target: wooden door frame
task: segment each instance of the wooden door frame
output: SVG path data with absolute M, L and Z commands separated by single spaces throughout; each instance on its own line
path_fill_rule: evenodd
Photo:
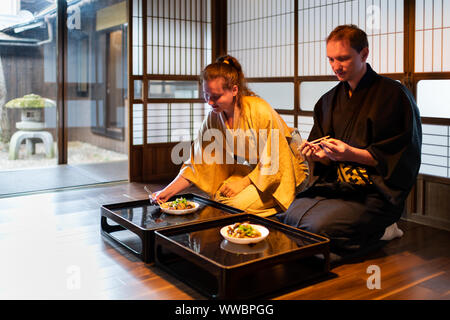
M 67 113 L 67 85 L 66 87 L 67 79 L 67 27 L 66 23 L 67 19 L 67 2 L 64 0 L 57 0 L 57 59 L 57 75 L 56 79 L 57 83 L 57 140 L 58 158 L 57 160 L 58 164 L 67 164 L 68 160 L 68 152 L 67 148 L 68 142 Z
M 106 66 L 103 70 L 103 78 L 105 79 L 104 94 L 105 101 L 103 111 L 103 118 L 105 119 L 105 123 L 104 127 L 98 126 L 93 127 L 91 124 L 91 131 L 96 134 L 104 136 L 108 138 L 118 140 L 125 141 L 126 137 L 126 131 L 123 127 L 120 134 L 119 134 L 109 130 L 108 123 L 109 106 L 111 101 L 110 96 L 108 93 L 108 84 L 110 65 L 110 40 L 110 35 L 112 32 L 121 31 L 122 43 L 125 45 L 122 49 L 122 54 L 127 51 L 126 47 L 127 43 L 122 40 L 126 37 L 126 29 L 121 25 L 105 29 L 98 32 L 97 36 L 105 35 L 105 58 L 104 56 Z M 96 49 L 94 54 L 98 54 L 99 50 L 98 45 L 99 41 L 96 38 Z M 124 113 L 124 124 L 126 121 Z M 125 88 L 121 90 L 125 93 Z M 125 109 L 128 107 L 124 105 Z M 96 98 L 96 102 L 98 101 Z M 98 108 L 96 111 L 98 112 Z

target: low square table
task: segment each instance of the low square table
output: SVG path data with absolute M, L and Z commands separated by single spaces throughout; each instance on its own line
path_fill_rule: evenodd
M 219 299 L 245 299 L 259 297 L 310 281 L 316 281 L 330 277 L 329 239 L 321 236 L 288 226 L 272 219 L 263 218 L 255 215 L 244 213 L 213 220 L 200 222 L 194 224 L 174 227 L 169 229 L 155 231 L 155 264 L 199 291 L 208 298 Z M 269 231 L 267 238 L 255 244 L 236 244 L 224 239 L 220 233 L 220 229 L 237 222 L 248 222 L 266 227 Z
M 243 211 L 208 199 L 192 193 L 174 196 L 171 200 L 181 197 L 200 203 L 199 209 L 196 212 L 185 215 L 173 215 L 162 212 L 159 206 L 151 203 L 148 199 L 119 203 L 104 205 L 101 208 L 101 231 L 102 235 L 112 240 L 116 243 L 127 249 L 137 256 L 146 263 L 151 263 L 154 259 L 154 231 L 169 228 L 175 226 L 188 225 L 202 221 L 215 219 L 235 214 L 242 213 Z M 116 235 L 124 231 L 131 232 L 138 241 L 137 245 L 133 245 Z M 112 225 L 107 222 L 112 220 L 115 224 Z

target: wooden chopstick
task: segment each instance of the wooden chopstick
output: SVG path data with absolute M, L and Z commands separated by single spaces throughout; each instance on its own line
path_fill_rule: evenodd
M 317 144 L 321 142 L 323 140 L 325 140 L 331 137 L 328 135 L 323 137 L 322 137 L 312 141 L 312 142 L 309 143 L 312 144 Z
M 163 204 L 164 202 L 160 200 L 152 199 L 151 200 L 153 203 L 154 205 L 155 202 L 159 205 Z

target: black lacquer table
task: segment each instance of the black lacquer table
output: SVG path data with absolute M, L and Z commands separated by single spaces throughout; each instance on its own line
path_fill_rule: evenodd
M 241 210 L 213 201 L 195 194 L 182 194 L 174 197 L 170 200 L 181 197 L 200 203 L 200 208 L 194 213 L 183 215 L 175 215 L 167 214 L 161 211 L 158 205 L 151 204 L 148 199 L 119 203 L 104 205 L 101 208 L 101 233 L 110 239 L 129 250 L 147 264 L 154 260 L 154 231 L 176 226 L 193 224 L 198 222 L 220 218 L 233 214 L 242 213 Z M 110 219 L 115 224 L 109 224 Z
M 329 239 L 285 225 L 274 220 L 245 213 L 187 225 L 179 226 L 168 229 L 155 230 L 155 264 L 196 289 L 208 298 L 219 299 L 242 299 L 260 297 L 272 292 L 278 291 L 317 279 L 324 279 L 330 276 L 329 255 Z M 267 238 L 257 244 L 234 244 L 224 239 L 219 232 L 222 227 L 239 222 L 247 222 L 265 226 L 270 232 Z

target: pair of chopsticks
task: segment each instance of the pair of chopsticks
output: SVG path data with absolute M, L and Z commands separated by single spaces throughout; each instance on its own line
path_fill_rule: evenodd
M 331 137 L 328 135 L 317 139 L 310 142 L 310 144 L 314 144 L 315 145 L 320 143 L 321 141 L 329 139 Z
M 160 200 L 152 199 L 151 199 L 154 204 L 155 202 L 159 205 L 162 205 L 164 202 Z
M 160 200 L 156 200 L 152 199 L 152 201 L 157 203 L 158 205 L 162 205 L 164 202 Z

